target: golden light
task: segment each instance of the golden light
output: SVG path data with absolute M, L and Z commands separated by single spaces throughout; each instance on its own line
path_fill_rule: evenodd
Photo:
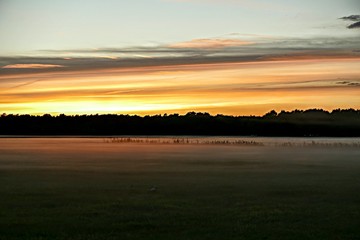
M 272 109 L 279 110 L 286 109 L 322 108 L 326 109 L 343 108 L 360 108 L 360 93 L 358 76 L 360 76 L 360 59 L 322 59 L 320 60 L 289 60 L 245 63 L 210 64 L 149 67 L 122 69 L 109 69 L 74 72 L 52 72 L 37 74 L 23 74 L 0 77 L 0 107 L 2 112 L 39 114 L 48 113 L 84 114 L 107 113 L 139 114 L 184 113 L 188 111 L 207 111 L 213 114 L 220 113 L 238 115 L 261 115 Z M 346 84 L 347 80 L 355 84 Z

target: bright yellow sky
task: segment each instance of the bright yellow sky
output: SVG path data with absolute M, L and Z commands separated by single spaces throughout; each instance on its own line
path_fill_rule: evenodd
M 213 114 L 250 115 L 261 115 L 273 109 L 278 110 L 286 110 L 316 108 L 321 108 L 329 110 L 337 108 L 360 108 L 360 59 L 355 58 L 343 59 L 297 60 L 232 63 L 145 67 L 91 70 L 73 72 L 69 71 L 52 71 L 40 73 L 31 73 L 13 74 L 0 76 L 0 110 L 5 113 L 36 114 L 52 113 L 79 114 L 104 113 L 139 114 L 185 113 L 189 111 L 205 111 Z

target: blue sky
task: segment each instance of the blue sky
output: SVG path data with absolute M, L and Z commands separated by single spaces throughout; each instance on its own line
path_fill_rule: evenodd
M 135 46 L 148 46 L 168 44 L 202 38 L 225 38 L 233 33 L 237 33 L 236 38 L 247 39 L 253 34 L 262 37 L 287 38 L 341 37 L 358 36 L 359 31 L 352 31 L 345 28 L 346 23 L 338 18 L 356 13 L 356 9 L 360 10 L 360 4 L 358 0 L 274 0 L 270 1 L 264 0 L 135 0 L 127 1 L 105 0 L 0 0 L 0 55 L 42 55 L 38 50 L 56 50 Z

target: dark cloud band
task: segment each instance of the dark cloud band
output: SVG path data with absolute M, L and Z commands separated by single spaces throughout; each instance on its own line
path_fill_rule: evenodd
M 339 19 L 350 21 L 354 21 L 356 22 L 352 24 L 347 27 L 347 28 L 351 29 L 360 28 L 360 15 L 349 15 L 351 16 L 346 16 Z
M 349 30 L 350 29 L 360 28 L 360 21 L 358 22 L 357 22 L 348 26 Z
M 87 50 L 65 50 L 43 51 L 44 57 L 34 57 L 29 56 L 17 57 L 0 57 L 0 74 L 7 75 L 27 73 L 52 72 L 79 71 L 88 71 L 113 68 L 120 69 L 147 67 L 158 67 L 182 65 L 209 64 L 223 63 L 250 62 L 285 60 L 308 59 L 345 58 L 360 58 L 360 52 L 356 50 L 360 44 L 360 39 L 356 38 L 339 39 L 329 38 L 320 38 L 316 39 L 281 39 L 249 45 L 239 46 L 231 46 L 222 48 L 204 49 L 192 49 L 172 48 L 168 46 L 141 47 L 125 48 L 103 48 Z M 132 54 L 127 56 L 118 55 L 116 54 L 126 52 Z M 64 57 L 63 53 L 69 53 L 70 51 L 73 55 Z M 148 58 L 138 56 L 148 54 Z M 110 54 L 113 58 L 104 56 Z M 47 55 L 55 56 L 57 57 L 45 57 Z
M 360 21 L 360 15 L 349 15 L 351 16 L 346 16 L 339 19 L 345 20 L 354 21 Z

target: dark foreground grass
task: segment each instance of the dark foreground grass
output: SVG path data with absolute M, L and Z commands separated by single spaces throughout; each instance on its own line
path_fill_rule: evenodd
M 231 146 L 124 144 L 110 144 L 95 140 L 53 139 L 0 139 L 0 240 L 29 239 L 35 240 L 50 239 L 157 239 L 327 239 L 360 239 L 360 149 L 298 148 L 247 146 Z

